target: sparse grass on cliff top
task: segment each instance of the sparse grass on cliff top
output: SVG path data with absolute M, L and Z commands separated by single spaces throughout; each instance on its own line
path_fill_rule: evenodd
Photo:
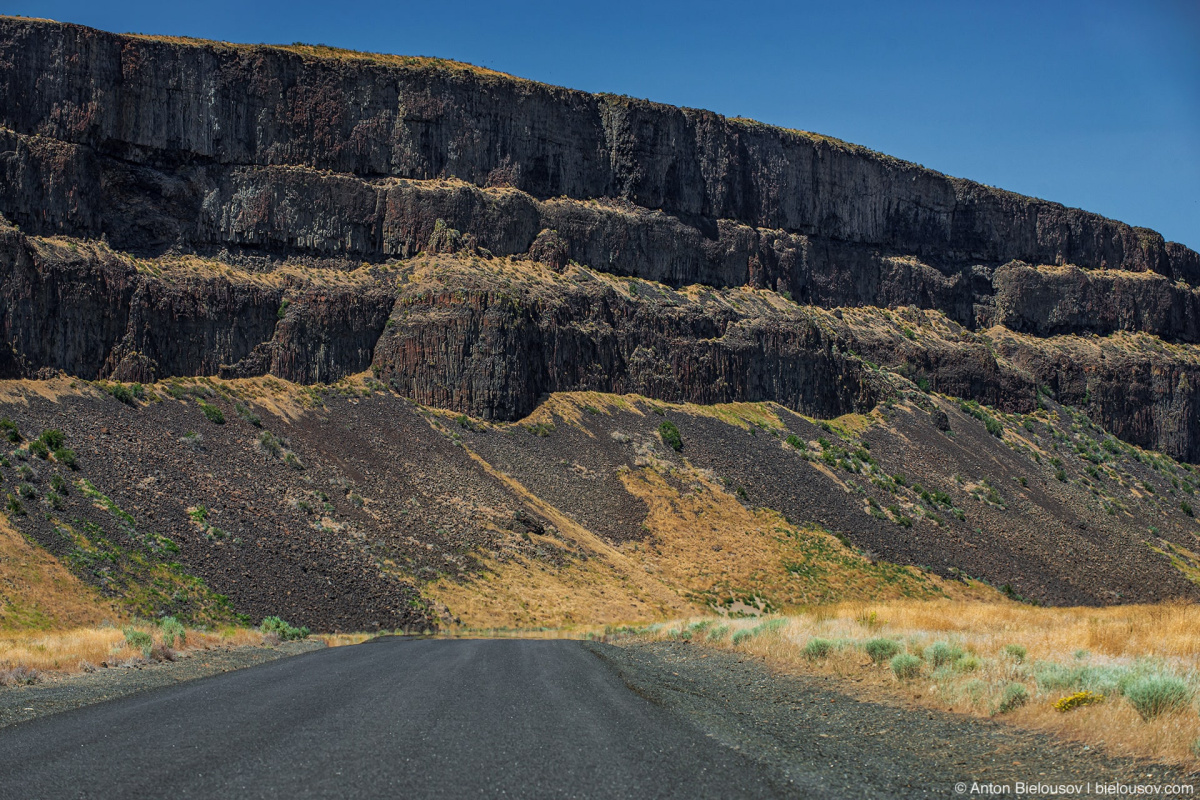
M 608 629 L 610 641 L 688 640 L 695 644 L 738 650 L 763 657 L 771 667 L 784 673 L 823 673 L 847 679 L 851 690 L 867 698 L 884 698 L 984 717 L 998 717 L 1024 727 L 1050 732 L 1101 747 L 1114 754 L 1149 758 L 1200 769 L 1200 755 L 1194 748 L 1200 736 L 1200 606 L 1168 604 L 1093 608 L 1037 608 L 1010 602 L 900 601 L 877 603 L 852 602 L 817 608 L 796 616 L 747 619 L 707 617 L 637 628 Z M 1086 702 L 1063 700 L 1088 691 Z M 897 655 L 910 656 L 893 665 Z

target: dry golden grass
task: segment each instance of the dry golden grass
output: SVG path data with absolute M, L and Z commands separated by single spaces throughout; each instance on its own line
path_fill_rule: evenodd
M 64 674 L 77 672 L 106 663 L 114 665 L 143 659 L 143 650 L 129 645 L 124 630 L 136 630 L 150 635 L 155 645 L 163 644 L 162 628 L 149 622 L 122 626 L 80 627 L 52 632 L 24 631 L 0 631 L 0 669 L 23 667 L 41 672 Z M 188 629 L 183 643 L 177 641 L 173 648 L 177 653 L 223 646 L 262 645 L 265 637 L 254 629 L 230 627 L 212 631 Z
M 376 636 L 376 634 L 368 633 L 339 633 L 337 634 L 320 634 L 316 636 L 323 641 L 327 647 L 333 647 L 348 646 L 360 644 Z
M 428 586 L 425 593 L 450 609 L 465 625 L 476 627 L 530 627 L 595 624 L 619 620 L 649 621 L 697 611 L 696 605 L 680 597 L 672 588 L 648 574 L 640 564 L 539 497 L 514 478 L 496 470 L 480 456 L 464 446 L 465 452 L 481 467 L 529 505 L 556 528 L 557 537 L 529 535 L 532 542 L 560 552 L 565 544 L 569 551 L 560 565 L 523 557 L 485 560 L 487 571 L 469 581 L 440 580 Z
M 747 508 L 709 475 L 660 463 L 648 450 L 638 457 L 643 466 L 620 475 L 626 489 L 648 505 L 645 540 L 615 545 L 591 532 L 464 446 L 464 450 L 482 467 L 555 527 L 553 535 L 529 535 L 530 543 L 560 557 L 537 559 L 522 555 L 486 557 L 484 572 L 465 580 L 442 579 L 427 587 L 427 593 L 469 627 L 537 628 L 662 620 L 715 607 L 737 612 L 786 609 L 856 597 L 875 599 L 947 596 L 978 599 L 999 596 L 985 587 L 944 581 L 919 569 L 870 560 L 819 528 L 792 525 L 774 511 Z M 628 398 L 581 393 L 556 397 L 543 421 L 569 422 L 574 409 L 592 406 L 595 414 L 647 402 Z M 760 404 L 737 404 L 716 410 L 746 424 L 758 424 L 770 419 Z M 442 425 L 442 415 L 431 415 L 430 425 Z
M 770 667 L 782 672 L 831 674 L 847 679 L 847 689 L 862 696 L 980 716 L 996 716 L 1019 726 L 1049 732 L 1096 746 L 1113 754 L 1149 758 L 1200 770 L 1200 719 L 1196 701 L 1200 694 L 1200 606 L 1173 603 L 1101 608 L 1038 608 L 1007 601 L 977 602 L 943 599 L 930 601 L 852 602 L 816 608 L 799 615 L 762 620 L 729 621 L 712 617 L 654 626 L 618 636 L 650 640 L 686 637 L 709 646 L 734 649 L 762 656 Z M 1143 721 L 1118 687 L 1123 676 L 1166 673 L 1183 679 L 1195 694 L 1185 708 Z M 862 646 L 872 638 L 890 638 L 910 653 L 925 656 L 919 677 L 900 681 L 886 664 L 874 664 Z M 1103 688 L 1107 701 L 1063 713 L 1052 708 L 1055 701 L 1082 688 Z M 1004 691 L 1011 683 L 1026 687 L 1030 702 L 1003 714 L 999 708 Z M 939 642 L 960 650 L 963 657 L 935 670 L 929 646 Z M 830 643 L 829 655 L 814 657 L 804 650 L 814 638 Z M 1026 649 L 1023 658 L 1007 651 L 1011 645 Z
M 638 557 L 646 570 L 684 596 L 719 605 L 747 605 L 752 595 L 772 608 L 785 609 L 855 597 L 874 599 L 941 596 L 957 588 L 917 569 L 868 560 L 820 528 L 794 526 L 776 512 L 766 509 L 749 509 L 712 479 L 696 471 L 674 470 L 668 477 L 659 467 L 644 467 L 621 475 L 627 491 L 646 502 L 649 512 L 645 523 L 651 535 L 647 541 L 626 544 L 621 549 L 628 555 Z
M 49 552 L 31 543 L 12 527 L 7 518 L 0 514 L 0 629 L 33 629 L 46 630 L 78 625 L 95 625 L 106 619 L 118 621 L 125 617 L 121 610 L 78 579 Z

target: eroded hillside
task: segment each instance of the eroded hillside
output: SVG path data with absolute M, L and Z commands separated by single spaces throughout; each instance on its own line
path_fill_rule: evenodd
M 271 379 L 172 381 L 153 385 L 95 384 L 67 379 L 5 384 L 2 410 L 17 428 L 1 467 L 13 526 L 109 598 L 138 613 L 216 619 L 277 613 L 318 628 L 418 628 L 460 620 L 473 625 L 539 625 L 647 620 L 708 609 L 748 613 L 850 599 L 976 595 L 991 592 L 976 579 L 1032 601 L 1075 604 L 1144 601 L 1196 596 L 1198 523 L 1189 512 L 1198 477 L 1190 466 L 1124 444 L 1048 398 L 1030 415 L 1009 415 L 913 390 L 872 411 L 823 421 L 796 414 L 774 403 L 692 406 L 600 393 L 556 394 L 520 423 L 492 423 L 411 403 L 368 374 L 317 390 Z M 61 430 L 76 469 L 34 444 L 43 430 Z M 672 448 L 668 422 L 679 432 L 679 450 Z

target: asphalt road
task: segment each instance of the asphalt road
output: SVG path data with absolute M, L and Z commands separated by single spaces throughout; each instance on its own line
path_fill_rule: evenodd
M 187 798 L 427 798 L 490 797 L 718 798 L 779 796 L 766 773 L 752 761 L 630 690 L 611 667 L 577 642 L 566 641 L 387 639 L 311 653 L 0 728 L 0 798 Z

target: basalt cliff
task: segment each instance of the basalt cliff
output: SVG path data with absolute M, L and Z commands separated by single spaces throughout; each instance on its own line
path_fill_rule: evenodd
M 70 24 L 4 17 L 0 29 L 0 378 L 43 388 L 14 390 L 12 397 L 72 395 L 81 437 L 110 436 L 97 387 L 160 387 L 115 392 L 118 413 L 175 402 L 248 409 L 240 420 L 275 418 L 295 436 L 293 449 L 260 438 L 253 451 L 295 479 L 278 454 L 309 447 L 308 478 L 323 457 L 338 487 L 368 479 L 395 455 L 355 466 L 299 416 L 265 403 L 263 392 L 325 392 L 335 383 L 365 394 L 343 413 L 372 420 L 449 412 L 437 441 L 531 429 L 534 450 L 565 419 L 606 443 L 626 443 L 592 465 L 552 453 L 631 501 L 611 502 L 612 518 L 565 489 L 561 502 L 581 509 L 570 524 L 518 492 L 484 451 L 513 451 L 479 442 L 467 460 L 437 444 L 427 454 L 454 474 L 435 505 L 490 480 L 495 501 L 453 511 L 473 533 L 457 539 L 365 512 L 362 495 L 344 510 L 356 521 L 304 521 L 314 488 L 278 486 L 292 529 L 319 530 L 340 556 L 265 539 L 280 585 L 295 586 L 295 618 L 335 628 L 431 619 L 420 586 L 471 571 L 498 535 L 525 547 L 546 531 L 582 526 L 574 541 L 640 542 L 655 504 L 619 470 L 662 468 L 664 443 L 628 420 L 594 430 L 610 400 L 577 401 L 563 417 L 543 410 L 557 392 L 638 396 L 613 407 L 640 420 L 649 410 L 709 420 L 698 408 L 751 402 L 775 409 L 762 426 L 826 478 L 851 494 L 836 510 L 816 513 L 761 475 L 722 482 L 727 473 L 754 469 L 726 443 L 674 491 L 734 491 L 739 508 L 748 504 L 846 531 L 847 543 L 944 576 L 967 573 L 1048 602 L 1105 602 L 1191 594 L 1192 513 L 1169 524 L 1096 491 L 1096 464 L 1153 450 L 1171 457 L 1172 493 L 1190 496 L 1200 451 L 1200 255 L 1149 230 L 953 177 L 820 135 L 623 97 L 576 92 L 440 59 L 362 54 L 318 46 L 249 46 L 102 32 Z M 974 467 L 982 484 L 956 472 L 965 450 L 911 468 L 980 495 L 991 532 L 1047 524 L 1059 538 L 1010 570 L 1003 559 L 1017 546 L 1000 534 L 983 544 L 944 531 L 978 529 L 952 500 L 890 503 L 906 484 L 841 480 L 838 465 L 873 471 L 869 436 L 842 427 L 839 442 L 799 428 L 842 416 L 875 420 L 896 470 L 909 461 L 898 441 L 936 442 L 991 421 L 980 447 L 1026 453 L 1055 478 L 1014 524 L 987 480 L 1029 481 L 1000 455 Z M 265 613 L 287 603 L 245 583 L 237 558 L 199 527 L 180 523 L 196 540 L 188 563 L 242 607 Z M 166 479 L 139 465 L 147 446 L 128 420 L 127 472 L 110 475 L 113 485 Z M 429 487 L 427 473 L 409 462 L 413 491 L 376 501 L 397 514 Z M 1100 431 L 1074 450 L 1079 476 L 1050 451 L 1082 430 Z M 370 614 L 359 600 L 312 600 L 336 580 L 350 596 L 384 598 Z M 927 537 L 905 536 L 922 502 L 938 521 Z M 246 496 L 228 510 L 250 531 L 263 520 Z M 55 425 L 50 408 L 17 399 L 35 415 L 20 425 Z M 920 435 L 895 428 L 896 408 L 921 420 Z M 71 538 L 43 527 L 38 535 L 52 550 Z M 213 459 L 239 463 L 223 443 L 209 441 Z M 361 408 L 379 393 L 408 405 Z M 1098 568 L 1112 579 L 1090 587 L 1085 576 Z M 174 478 L 197 492 L 202 477 Z M 1084 562 L 1049 567 L 1067 554 Z

